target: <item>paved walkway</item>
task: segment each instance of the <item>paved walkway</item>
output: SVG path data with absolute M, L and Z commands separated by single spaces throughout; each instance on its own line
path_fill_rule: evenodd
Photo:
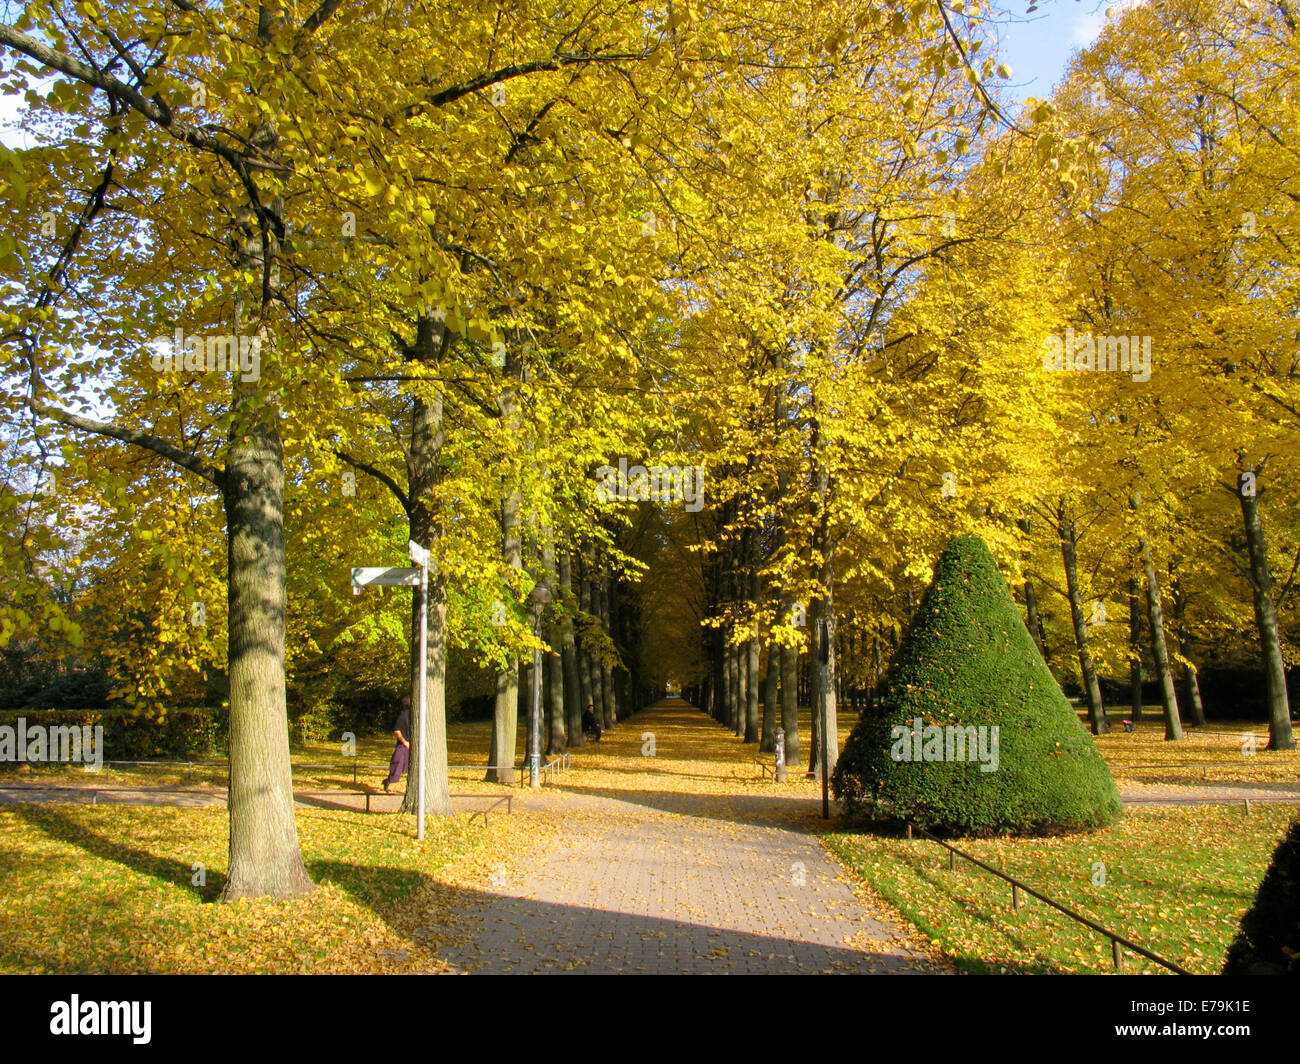
M 526 867 L 500 867 L 480 889 L 460 889 L 447 926 L 430 929 L 444 959 L 460 970 L 473 972 L 740 973 L 925 973 L 945 970 L 827 856 L 816 839 L 821 807 L 814 788 L 798 781 L 780 785 L 758 779 L 751 746 L 742 746 L 707 716 L 681 701 L 666 701 L 636 716 L 575 756 L 575 767 L 537 793 L 515 791 L 517 806 L 537 812 L 555 829 Z M 1205 783 L 1186 786 L 1125 782 L 1125 802 L 1279 798 L 1297 794 L 1286 785 Z M 198 806 L 224 803 L 224 792 L 206 789 L 171 794 L 141 789 L 99 794 L 97 801 Z M 0 801 L 90 801 L 90 787 L 21 785 L 9 790 L 0 785 Z M 302 795 L 299 801 L 336 806 L 359 798 Z M 656 749 L 647 757 L 646 737 Z
M 687 758 L 728 733 L 684 702 L 665 702 L 626 722 L 576 759 L 580 767 L 526 802 L 563 817 L 565 829 L 530 871 L 507 875 L 502 869 L 489 889 L 469 899 L 455 918 L 452 939 L 462 944 L 443 955 L 455 966 L 471 972 L 738 973 L 936 972 L 944 970 L 905 938 L 898 927 L 857 894 L 805 825 L 817 817 L 816 798 L 735 793 L 755 785 L 739 774 L 744 764 L 737 752 L 731 765 Z M 652 730 L 659 748 L 653 760 L 642 756 L 643 735 Z

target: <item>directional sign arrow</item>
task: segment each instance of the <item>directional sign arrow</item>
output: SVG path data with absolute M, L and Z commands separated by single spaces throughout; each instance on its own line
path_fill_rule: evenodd
M 370 586 L 420 586 L 421 569 L 413 567 L 353 567 L 352 572 L 352 583 L 353 587 Z
M 418 565 L 426 567 L 430 566 L 430 552 L 412 540 L 408 542 L 408 551 L 410 559 Z

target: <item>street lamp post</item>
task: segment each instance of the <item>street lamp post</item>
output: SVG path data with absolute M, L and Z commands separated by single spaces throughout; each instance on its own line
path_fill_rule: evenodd
M 534 649 L 532 695 L 530 711 L 530 741 L 529 772 L 530 786 L 533 790 L 540 788 L 541 744 L 541 621 L 543 612 L 552 600 L 551 589 L 540 583 L 531 591 L 528 602 L 533 624 L 533 633 L 537 644 Z

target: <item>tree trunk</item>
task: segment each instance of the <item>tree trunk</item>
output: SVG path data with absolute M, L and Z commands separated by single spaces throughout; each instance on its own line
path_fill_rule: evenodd
M 519 704 L 519 661 L 512 653 L 497 676 L 493 724 L 487 781 L 511 785 L 515 780 L 514 760 L 516 751 Z M 503 462 L 500 519 L 503 560 L 512 571 L 518 572 L 523 568 L 521 530 L 521 472 L 512 455 L 505 455 Z M 518 433 L 518 396 L 514 380 L 522 373 L 522 368 L 512 347 L 505 366 L 506 385 L 498 396 L 497 403 L 503 424 L 512 437 Z
M 726 626 L 710 627 L 709 636 L 711 653 L 710 658 L 714 679 L 713 718 L 720 724 L 725 723 L 728 679 L 726 668 L 726 659 L 724 642 Z
M 566 751 L 568 744 L 568 733 L 564 692 L 564 674 L 562 656 L 562 639 L 559 623 L 553 616 L 546 627 L 549 650 L 543 654 L 546 683 L 545 693 L 549 731 L 547 750 L 548 757 Z
M 426 814 L 450 816 L 453 812 L 449 791 L 445 704 L 445 675 L 447 655 L 445 578 L 434 563 L 430 568 L 428 581 L 425 700 L 428 736 L 422 734 L 419 718 L 418 645 L 420 594 L 418 587 L 413 594 L 410 663 L 411 736 L 407 785 L 399 811 L 410 815 L 417 812 L 417 783 L 421 761 L 425 766 Z M 430 503 L 441 476 L 442 447 L 445 439 L 443 398 L 436 394 L 427 399 L 412 396 L 410 441 L 407 456 L 408 495 L 404 502 L 408 520 L 408 538 L 437 556 L 442 528 Z M 452 345 L 455 336 L 429 314 L 416 317 L 415 343 L 405 346 L 404 357 L 409 361 L 435 364 Z
M 445 576 L 434 565 L 429 572 L 426 654 L 426 714 L 429 737 L 421 735 L 418 718 L 418 588 L 413 596 L 410 687 L 411 693 L 411 748 L 406 791 L 399 811 L 414 815 L 417 811 L 416 781 L 421 757 L 425 759 L 426 813 L 430 815 L 451 815 L 453 811 L 449 790 L 445 697 L 447 645 Z M 427 401 L 418 398 L 413 401 L 408 467 L 409 500 L 408 511 L 408 538 L 436 554 L 442 531 L 429 504 L 441 474 L 440 464 L 443 441 L 443 402 L 440 396 Z M 419 350 L 430 350 L 434 342 L 436 326 L 431 319 L 420 319 Z M 438 332 L 437 341 L 441 346 L 442 336 Z
M 725 643 L 722 650 L 724 673 L 724 698 L 723 705 L 724 715 L 722 723 L 734 731 L 735 721 L 736 691 L 737 682 L 735 664 L 735 658 L 729 639 L 731 624 L 727 623 L 723 629 Z
M 1247 492 L 1243 486 L 1238 490 L 1246 536 L 1255 615 L 1266 679 L 1270 738 L 1268 750 L 1290 750 L 1296 747 L 1291 723 L 1285 671 L 1281 648 L 1276 609 L 1272 593 L 1274 583 L 1267 556 L 1267 545 L 1255 491 Z
M 569 747 L 583 746 L 586 742 L 581 725 L 581 718 L 584 707 L 572 618 L 569 609 L 573 601 L 572 562 L 567 552 L 562 552 L 558 560 L 559 573 L 558 577 L 565 609 L 559 620 L 563 677 L 563 695 Z
M 1178 707 L 1173 675 L 1168 653 L 1165 635 L 1161 595 L 1153 555 L 1148 536 L 1143 531 L 1139 540 L 1142 559 L 1146 575 L 1148 615 L 1152 650 L 1161 690 L 1162 707 L 1166 726 L 1165 737 L 1166 741 L 1175 741 L 1183 738 L 1183 730 Z
M 759 670 L 761 646 L 758 637 L 753 637 L 746 642 L 745 651 L 747 678 L 747 700 L 744 739 L 745 743 L 758 742 L 760 737 L 759 698 Z
M 732 651 L 736 678 L 736 710 L 733 729 L 737 737 L 744 737 L 749 691 L 749 685 L 747 639 L 733 645 Z
M 1179 653 L 1184 661 L 1182 668 L 1184 703 L 1188 708 L 1190 726 L 1202 727 L 1206 723 L 1196 667 L 1191 664 L 1191 643 L 1186 622 L 1186 598 L 1182 592 L 1178 578 L 1171 568 L 1170 592 L 1174 608 L 1174 615 Z
M 759 698 L 759 663 L 761 646 L 756 618 L 761 594 L 761 582 L 758 574 L 761 560 L 759 537 L 753 529 L 748 529 L 743 541 L 745 572 L 744 576 L 747 605 L 747 622 L 750 626 L 749 638 L 741 645 L 742 667 L 744 671 L 746 696 L 743 711 L 743 743 L 758 743 L 760 735 Z
M 785 733 L 786 765 L 797 765 L 800 757 L 798 706 L 798 677 L 799 655 L 797 647 L 782 647 L 780 651 L 781 690 L 781 725 Z
M 579 566 L 578 582 L 579 588 L 579 606 L 582 624 L 579 630 L 576 645 L 577 662 L 583 709 L 590 705 L 595 713 L 599 714 L 599 710 L 592 656 L 590 649 L 591 584 L 587 574 L 585 562 L 580 553 L 577 558 Z
M 809 658 L 809 685 L 810 737 L 807 776 L 811 778 L 817 776 L 820 745 L 821 719 L 820 710 L 821 683 L 820 674 L 819 648 L 816 635 L 814 634 L 812 648 Z M 810 610 L 810 620 L 814 612 Z
M 449 780 L 445 707 L 446 653 L 446 597 L 445 576 L 430 570 L 428 589 L 425 698 L 428 736 L 422 735 L 418 720 L 418 649 L 412 653 L 411 696 L 411 739 L 407 787 L 399 812 L 415 815 L 418 810 L 418 768 L 421 756 L 425 758 L 425 809 L 428 816 L 452 815 L 454 811 L 449 793 Z M 418 648 L 420 591 L 417 587 L 413 596 L 412 617 L 412 646 Z
M 1142 710 L 1144 673 L 1142 655 L 1141 630 L 1140 581 L 1136 573 L 1131 573 L 1128 586 L 1129 604 L 1129 635 L 1131 719 L 1136 722 L 1141 719 Z
M 490 761 L 485 777 L 487 781 L 510 785 L 515 782 L 514 758 L 518 739 L 519 688 L 519 671 L 517 665 L 512 665 L 496 673 L 496 682 L 493 719 L 490 742 Z
M 874 674 L 873 684 L 869 699 L 870 706 L 874 708 L 881 693 L 882 683 L 884 676 L 884 669 L 882 653 L 882 644 L 879 635 L 875 634 L 873 638 L 873 652 Z
M 585 666 L 593 711 L 602 728 L 608 727 L 601 663 L 599 609 L 596 574 L 590 557 L 585 552 L 582 558 L 583 576 L 584 609 L 588 614 L 579 648 L 585 660 Z
M 1039 651 L 1045 662 L 1050 662 L 1049 651 L 1046 642 L 1037 600 L 1035 587 L 1026 567 L 1026 572 L 1023 587 L 1026 609 L 1027 627 Z M 1027 537 L 1032 537 L 1032 521 L 1028 517 L 1017 520 L 1016 524 Z M 1026 546 L 1025 557 L 1027 563 L 1032 550 L 1032 542 Z
M 561 753 L 567 748 L 567 724 L 565 710 L 563 660 L 563 641 L 559 616 L 556 610 L 558 602 L 558 575 L 552 530 L 547 526 L 542 533 L 542 562 L 543 578 L 552 588 L 552 605 L 547 609 L 543 629 L 547 647 L 542 656 L 544 681 L 543 694 L 547 732 L 546 753 L 548 757 Z
M 607 660 L 602 655 L 599 665 L 604 701 L 604 729 L 613 729 L 618 722 L 619 715 L 612 668 Z M 607 577 L 601 577 L 596 583 L 598 616 L 605 633 L 611 640 L 614 632 L 610 605 L 610 595 Z
M 263 421 L 246 429 L 231 442 L 223 485 L 223 499 L 228 531 L 228 648 L 230 695 L 229 756 L 229 870 L 221 898 L 225 901 L 266 896 L 285 898 L 309 893 L 313 888 L 302 858 L 296 830 L 286 707 L 284 670 L 286 575 L 283 533 L 283 458 L 280 438 L 274 424 Z
M 779 686 L 780 662 L 780 648 L 774 644 L 769 644 L 763 686 L 763 708 L 760 741 L 760 753 L 771 753 L 775 752 L 775 734 L 778 717 L 777 703 Z
M 1026 604 L 1027 626 L 1032 637 L 1045 662 L 1050 660 L 1049 652 L 1046 643 L 1037 601 L 1035 588 L 1032 580 L 1026 577 L 1023 586 Z
M 1090 724 L 1094 735 L 1099 735 L 1107 730 L 1099 683 L 1087 641 L 1087 630 L 1078 578 L 1076 527 L 1073 520 L 1067 521 L 1062 509 L 1059 513 L 1058 530 L 1066 578 L 1068 597 L 1082 678 L 1087 698 Z
M 838 760 L 838 743 L 837 704 L 835 678 L 837 669 L 836 646 L 836 619 L 833 596 L 833 569 L 824 564 L 821 577 L 825 582 L 826 598 L 818 602 L 815 609 L 817 625 L 813 632 L 820 633 L 820 622 L 825 621 L 828 629 L 828 660 L 826 668 L 827 679 L 825 695 L 826 741 L 826 772 L 833 772 Z M 810 660 L 812 683 L 812 736 L 810 744 L 809 775 L 821 776 L 821 675 L 822 671 L 820 657 L 814 654 Z

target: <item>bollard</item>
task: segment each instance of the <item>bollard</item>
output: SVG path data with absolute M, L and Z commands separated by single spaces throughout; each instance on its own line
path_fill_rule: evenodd
M 785 733 L 783 728 L 777 727 L 775 734 L 775 781 L 779 783 L 786 783 L 785 744 Z

